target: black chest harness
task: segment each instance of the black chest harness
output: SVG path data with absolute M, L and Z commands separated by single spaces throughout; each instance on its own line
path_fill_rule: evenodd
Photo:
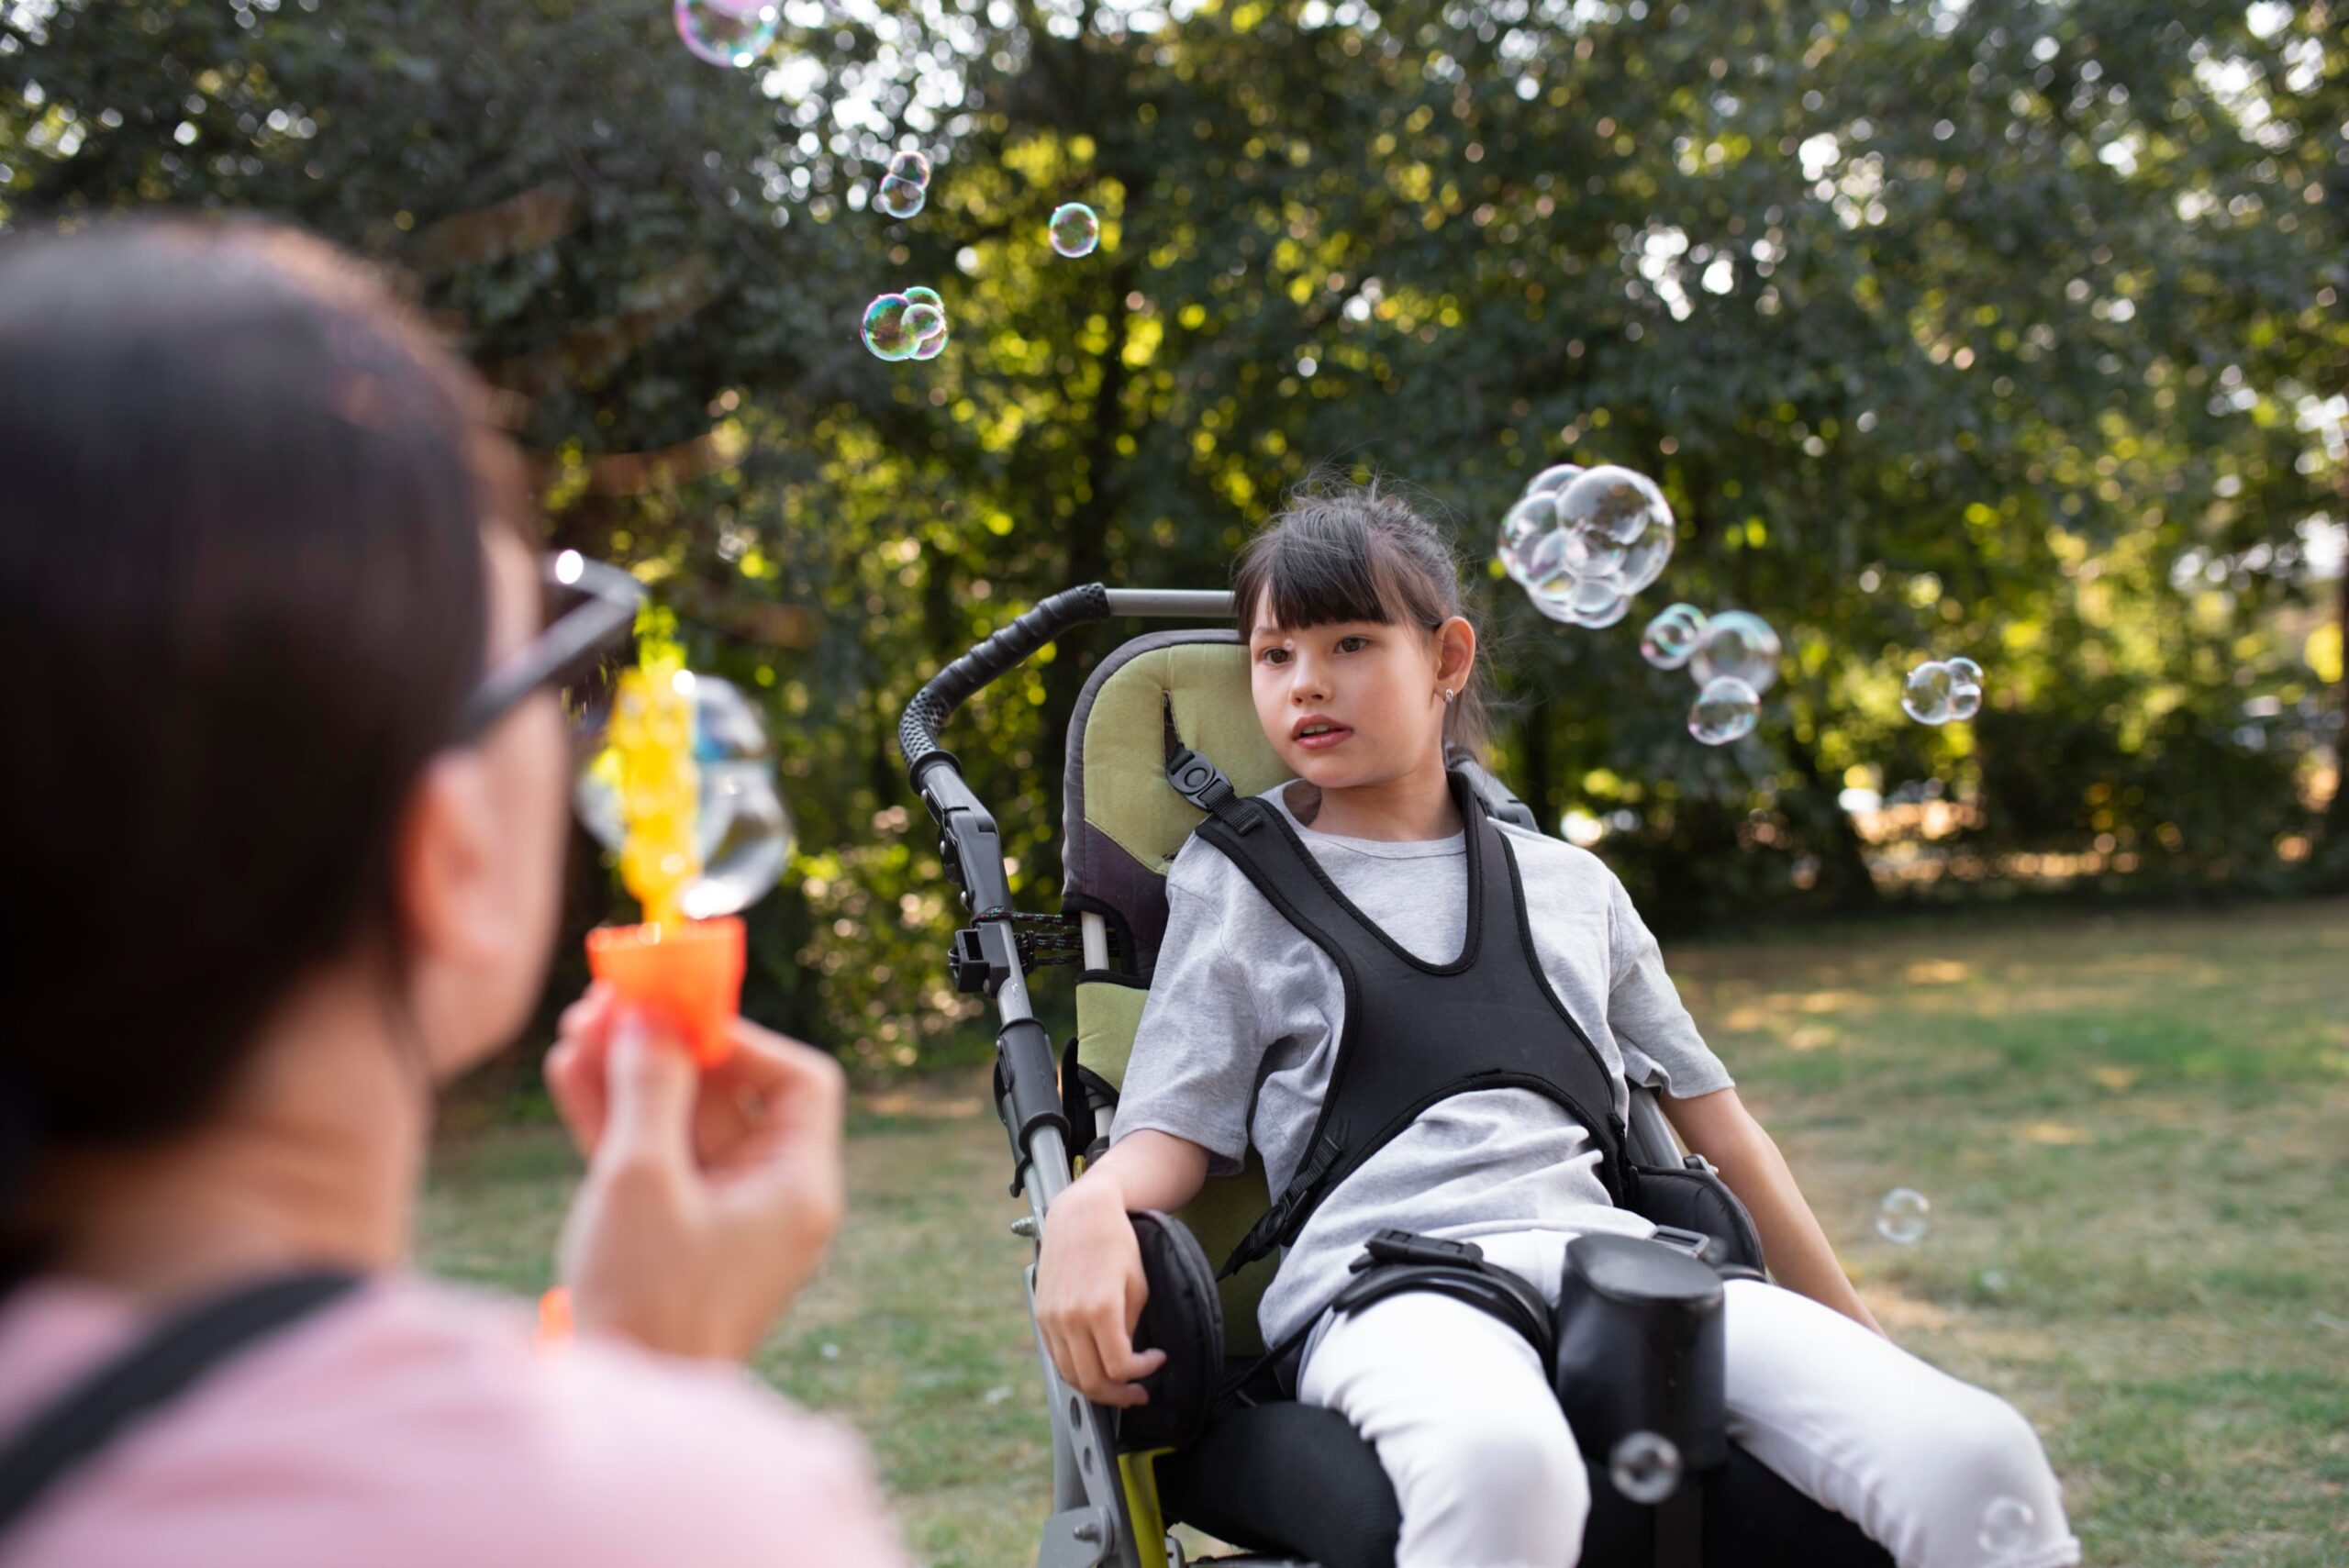
M 1408 1290 L 1444 1293 L 1513 1327 L 1531 1343 L 1560 1386 L 1609 1387 L 1600 1371 L 1642 1344 L 1672 1337 L 1718 1307 L 1720 1277 L 1762 1277 L 1759 1239 L 1742 1207 L 1699 1156 L 1675 1167 L 1635 1164 L 1617 1098 L 1620 1079 L 1548 984 L 1532 935 L 1515 851 L 1461 772 L 1448 777 L 1464 831 L 1467 930 L 1457 959 L 1429 964 L 1400 946 L 1341 892 L 1281 812 L 1267 801 L 1239 795 L 1215 765 L 1174 740 L 1170 715 L 1166 774 L 1175 790 L 1209 815 L 1195 830 L 1227 857 L 1281 915 L 1331 959 L 1343 984 L 1344 1019 L 1329 1084 L 1301 1164 L 1215 1276 L 1225 1277 L 1294 1240 L 1329 1195 L 1431 1107 L 1456 1095 L 1501 1088 L 1527 1089 L 1562 1106 L 1584 1129 L 1599 1152 L 1598 1175 L 1611 1203 L 1657 1223 L 1655 1241 L 1586 1236 L 1570 1245 L 1556 1313 L 1536 1284 L 1486 1262 L 1476 1245 L 1386 1230 L 1371 1238 L 1331 1308 L 1343 1315 Z M 1290 1396 L 1311 1320 L 1260 1358 L 1228 1373 L 1216 1397 L 1252 1401 Z M 1615 1266 L 1666 1285 L 1627 1293 L 1638 1306 L 1591 1312 L 1591 1270 L 1613 1249 L 1632 1253 Z M 1206 1260 L 1177 1225 L 1149 1226 L 1168 1275 L 1196 1270 L 1188 1295 L 1213 1300 Z M 1586 1411 L 1578 1428 L 1586 1444 L 1621 1425 L 1614 1414 Z M 1642 1387 L 1687 1389 L 1686 1377 L 1649 1377 Z M 1671 1429 L 1695 1431 L 1703 1425 L 1675 1417 Z M 1197 1263 L 1171 1262 L 1185 1248 Z M 1719 1363 L 1717 1327 L 1709 1357 Z
M 1330 1083 L 1305 1155 L 1295 1173 L 1223 1265 L 1224 1276 L 1295 1240 L 1319 1206 L 1354 1172 L 1436 1104 L 1460 1094 L 1506 1088 L 1528 1089 L 1560 1105 L 1584 1127 L 1600 1152 L 1599 1177 L 1616 1207 L 1637 1207 L 1625 1122 L 1617 1110 L 1618 1076 L 1549 985 L 1534 945 L 1515 851 L 1457 773 L 1449 781 L 1466 833 L 1466 938 L 1456 960 L 1429 964 L 1407 951 L 1343 895 L 1279 810 L 1261 799 L 1238 797 L 1219 773 L 1197 795 L 1186 787 L 1207 763 L 1185 751 L 1168 769 L 1178 788 L 1211 814 L 1196 830 L 1236 866 L 1279 913 L 1330 957 L 1341 977 L 1344 1021 Z

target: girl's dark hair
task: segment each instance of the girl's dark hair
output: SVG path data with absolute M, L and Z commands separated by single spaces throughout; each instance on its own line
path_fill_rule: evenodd
M 1260 606 L 1268 606 L 1274 621 L 1288 629 L 1357 621 L 1414 624 L 1431 633 L 1455 615 L 1484 629 L 1463 600 L 1454 554 L 1445 538 L 1404 499 L 1375 480 L 1357 484 L 1316 477 L 1290 495 L 1286 506 L 1245 546 L 1233 569 L 1234 606 L 1242 639 L 1251 634 Z M 1490 735 L 1490 700 L 1481 645 L 1479 658 L 1446 716 L 1444 743 L 1482 761 Z
M 484 666 L 486 633 L 484 528 L 528 525 L 518 454 L 484 422 L 480 384 L 353 261 L 318 240 L 256 224 L 161 218 L 0 245 L 0 857 L 15 933 L 0 948 L 0 1192 L 39 1150 L 135 1145 L 198 1125 L 230 1084 L 269 1012 L 306 973 L 377 950 L 398 962 L 392 864 L 403 804 Z

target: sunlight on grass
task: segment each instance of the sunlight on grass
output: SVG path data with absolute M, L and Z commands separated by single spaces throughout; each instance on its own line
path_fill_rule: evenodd
M 2349 906 L 2335 903 L 2231 912 L 1924 926 L 1770 943 L 1699 945 L 1666 954 L 1692 1011 L 1787 1153 L 1859 1287 L 1898 1340 L 1946 1370 L 1999 1391 L 2029 1414 L 2048 1445 L 2090 1564 L 2310 1568 L 2349 1561 Z M 826 1272 L 761 1354 L 760 1368 L 796 1399 L 852 1420 L 874 1448 L 916 1561 L 943 1568 L 997 1568 L 1033 1562 L 1050 1471 L 1019 1273 L 1028 1251 L 1004 1229 L 1025 1207 L 1008 1195 L 1008 1147 L 976 1078 L 861 1101 L 851 1123 L 852 1213 Z M 574 1162 L 551 1133 L 486 1134 L 442 1151 L 421 1229 L 426 1265 L 522 1294 L 540 1289 Z M 1932 1200 L 1931 1233 L 1907 1248 L 1876 1235 L 1876 1204 L 1891 1185 L 1916 1186 Z

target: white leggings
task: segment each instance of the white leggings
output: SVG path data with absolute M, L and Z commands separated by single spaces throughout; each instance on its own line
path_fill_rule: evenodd
M 1739 1279 L 1725 1285 L 1726 1397 L 1730 1437 L 1800 1492 L 1854 1521 L 1904 1568 L 2065 1568 L 2081 1559 L 2038 1437 L 2021 1414 L 2000 1397 L 1948 1375 L 1831 1309 L 1776 1285 Z M 1590 1499 L 1584 1461 L 1533 1349 L 1491 1316 L 1443 1296 L 1411 1292 L 1321 1324 L 1300 1371 L 1299 1400 L 1340 1411 L 1372 1442 L 1397 1493 L 1402 1522 L 1396 1568 L 1570 1568 L 1578 1561 Z M 1488 1260 L 1538 1279 L 1556 1279 L 1558 1238 L 1480 1238 Z

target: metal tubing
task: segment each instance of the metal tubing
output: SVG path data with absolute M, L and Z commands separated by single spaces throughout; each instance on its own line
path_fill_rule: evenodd
M 1679 1167 L 1684 1153 L 1652 1090 L 1637 1086 L 1631 1088 L 1629 1127 L 1634 1147 L 1633 1157 L 1641 1163 L 1658 1166 Z
M 1108 591 L 1109 614 L 1113 617 L 1175 618 L 1229 619 L 1233 613 L 1233 598 L 1230 591 L 1209 590 L 1112 589 Z

